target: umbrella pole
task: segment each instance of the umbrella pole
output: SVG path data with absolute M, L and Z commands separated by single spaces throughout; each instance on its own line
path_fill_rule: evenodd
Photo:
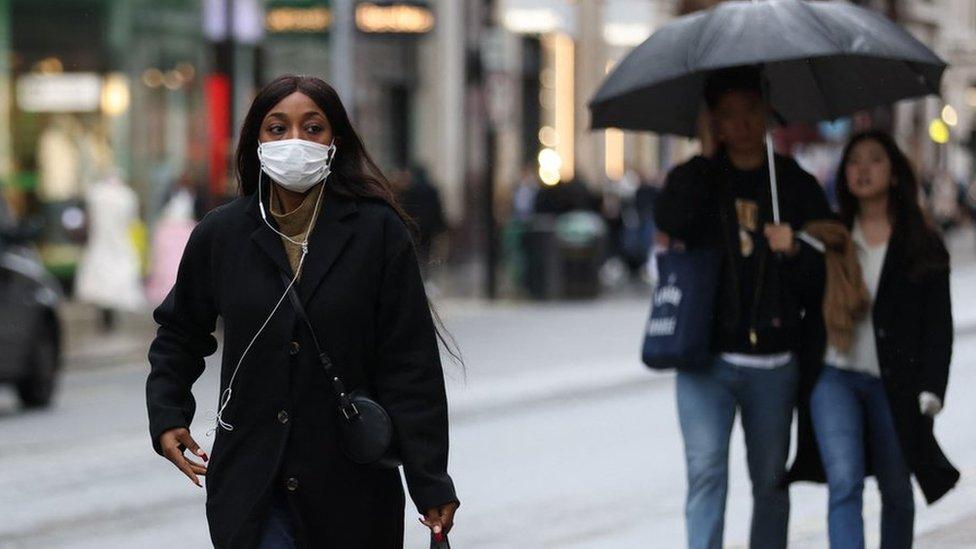
M 773 215 L 773 220 L 775 224 L 780 224 L 780 214 L 778 196 L 778 183 L 774 159 L 775 161 L 772 133 L 770 129 L 767 129 L 766 134 L 767 161 L 769 166 L 770 186 Z M 826 249 L 825 244 L 804 231 L 799 231 L 795 236 L 821 253 L 825 253 Z
M 760 86 L 763 102 L 769 109 L 765 117 L 766 130 L 765 135 L 768 171 L 769 173 L 773 220 L 775 224 L 780 224 L 780 213 L 778 197 L 778 184 L 775 163 L 775 153 L 773 145 L 772 132 L 773 127 L 770 85 L 769 80 L 761 74 Z
M 775 155 L 771 129 L 767 128 L 766 137 L 767 160 L 769 173 L 773 220 L 775 224 L 780 224 L 780 215 L 778 195 L 778 185 L 777 174 L 775 164 Z
M 777 174 L 775 164 L 775 154 L 772 135 L 772 115 L 766 117 L 766 129 L 765 136 L 770 186 L 773 220 L 775 224 L 780 224 L 780 210 L 778 196 L 778 185 Z M 799 231 L 796 237 L 821 253 L 825 253 L 826 248 L 824 244 L 804 231 Z M 762 88 L 764 101 L 769 104 L 770 94 L 768 88 L 768 82 L 764 79 L 762 83 Z

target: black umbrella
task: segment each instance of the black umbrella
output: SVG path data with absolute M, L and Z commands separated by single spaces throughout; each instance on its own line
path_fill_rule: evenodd
M 742 66 L 759 66 L 764 93 L 776 117 L 785 122 L 810 122 L 835 119 L 863 109 L 939 92 L 939 86 L 946 64 L 921 42 L 881 14 L 843 2 L 789 0 L 727 1 L 712 9 L 679 18 L 666 25 L 628 54 L 606 78 L 589 104 L 593 129 L 611 127 L 692 136 L 696 134 L 705 80 L 713 70 Z M 771 169 L 774 212 L 778 221 L 775 174 Z

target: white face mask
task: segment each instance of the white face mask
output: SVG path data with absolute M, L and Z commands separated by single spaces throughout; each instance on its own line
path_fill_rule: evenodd
M 328 146 L 301 139 L 288 139 L 261 143 L 258 147 L 258 157 L 263 171 L 274 181 L 289 191 L 303 193 L 329 176 L 336 149 L 334 142 Z

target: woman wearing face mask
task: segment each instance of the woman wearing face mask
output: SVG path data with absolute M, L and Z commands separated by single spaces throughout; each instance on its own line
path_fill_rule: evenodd
M 356 464 L 343 453 L 336 396 L 315 350 L 320 344 L 349 390 L 367 390 L 389 414 L 409 491 L 425 523 L 434 533 L 450 531 L 458 501 L 447 468 L 448 441 L 446 400 L 435 327 L 423 287 L 411 238 L 389 185 L 367 154 L 334 89 L 318 78 L 283 75 L 258 93 L 243 123 L 236 158 L 242 197 L 208 214 L 194 230 L 184 253 L 175 287 L 153 315 L 160 328 L 151 346 L 147 398 L 153 447 L 199 487 L 198 475 L 206 475 L 207 515 L 215 547 L 344 547 L 399 548 L 403 542 L 404 497 L 398 469 Z M 191 436 L 189 428 L 196 406 L 190 389 L 218 344 L 212 334 L 218 317 L 223 321 L 224 342 L 220 397 L 212 461 Z M 314 329 L 307 330 L 285 288 L 292 286 Z
M 864 548 L 862 495 L 866 473 L 876 476 L 882 499 L 881 547 L 887 549 L 912 547 L 914 507 L 911 479 L 913 473 L 930 504 L 953 488 L 960 475 L 944 456 L 933 435 L 933 419 L 944 405 L 953 337 L 949 285 L 949 256 L 940 238 L 924 216 L 918 201 L 918 183 L 908 161 L 889 134 L 874 131 L 856 135 L 845 149 L 836 179 L 841 219 L 851 231 L 857 259 L 871 305 L 861 318 L 827 323 L 825 363 L 808 399 L 816 446 L 800 441 L 800 448 L 818 448 L 823 470 L 807 455 L 798 455 L 797 462 L 808 465 L 793 471 L 799 480 L 816 480 L 825 474 L 829 489 L 828 525 L 831 549 Z M 854 326 L 843 334 L 831 326 Z

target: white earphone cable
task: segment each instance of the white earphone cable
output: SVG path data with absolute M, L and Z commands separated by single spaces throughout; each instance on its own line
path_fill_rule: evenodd
M 262 173 L 259 173 L 258 186 L 258 199 L 262 217 L 266 225 L 277 234 L 302 248 L 302 253 L 294 275 L 283 293 L 278 300 L 268 316 L 247 345 L 233 371 L 227 387 L 221 394 L 218 404 L 218 410 L 210 417 L 216 424 L 207 432 L 208 437 L 219 427 L 231 432 L 235 426 L 223 420 L 223 415 L 233 396 L 233 384 L 247 354 L 276 312 L 300 276 L 308 251 L 308 240 L 319 210 L 324 193 L 324 189 L 320 190 L 312 216 L 302 242 L 298 242 L 277 230 L 269 223 L 266 217 L 262 199 L 261 186 Z

